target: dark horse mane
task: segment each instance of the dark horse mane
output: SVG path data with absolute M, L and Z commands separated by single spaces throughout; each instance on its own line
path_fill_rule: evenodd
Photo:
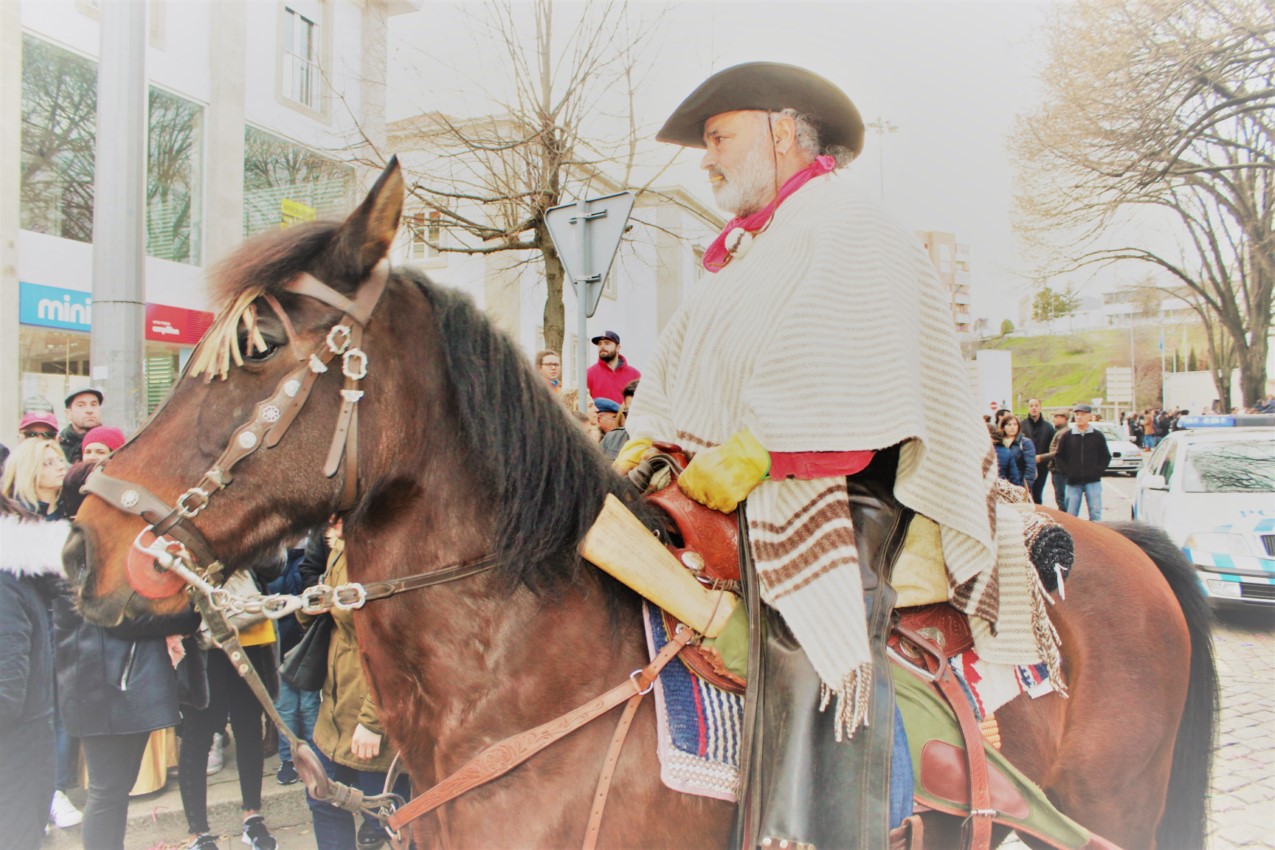
M 540 591 L 579 577 L 580 558 L 576 547 L 592 525 L 608 491 L 623 495 L 623 481 L 611 473 L 602 455 L 553 396 L 517 346 L 482 313 L 465 293 L 436 285 L 417 269 L 394 268 L 391 279 L 421 293 L 428 302 L 446 359 L 443 367 L 452 387 L 459 421 L 483 483 L 494 496 L 495 526 L 490 551 L 500 562 L 498 569 L 512 582 Z M 312 222 L 257 237 L 218 267 L 213 276 L 213 298 L 221 310 L 255 287 L 263 294 L 283 295 L 283 283 L 309 268 L 342 233 L 339 222 Z M 320 262 L 314 273 L 348 294 L 359 272 Z

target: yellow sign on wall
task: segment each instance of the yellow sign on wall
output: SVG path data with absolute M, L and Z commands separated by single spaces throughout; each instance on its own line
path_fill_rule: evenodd
M 296 223 L 316 220 L 316 211 L 314 207 L 284 197 L 281 201 L 281 208 L 280 229 L 286 229 Z

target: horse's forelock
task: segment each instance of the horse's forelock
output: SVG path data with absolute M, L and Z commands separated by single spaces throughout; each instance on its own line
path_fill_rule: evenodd
M 299 224 L 284 230 L 267 232 L 250 240 L 214 267 L 210 276 L 210 298 L 219 311 L 234 303 L 240 294 L 252 290 L 278 294 L 283 286 L 298 274 L 311 268 L 337 235 L 341 226 L 339 222 L 318 221 Z M 343 281 L 324 281 L 339 289 Z

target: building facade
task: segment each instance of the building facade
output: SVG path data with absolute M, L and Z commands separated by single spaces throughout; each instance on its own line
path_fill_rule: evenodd
M 145 399 L 149 410 L 164 396 L 188 354 L 212 318 L 204 287 L 205 270 L 251 235 L 302 220 L 346 214 L 369 175 L 347 163 L 358 144 L 384 141 L 386 28 L 389 17 L 419 8 L 420 0 L 226 0 L 217 4 L 146 0 L 147 119 L 145 137 L 136 141 L 146 149 L 145 230 Z M 88 343 L 92 327 L 94 214 L 113 200 L 96 196 L 95 161 L 101 4 L 118 0 L 34 0 L 4 4 L 0 51 L 7 58 L 0 107 L 0 170 L 0 291 L 4 308 L 0 313 L 0 441 L 11 442 L 20 415 L 27 410 L 53 410 L 61 419 L 64 395 L 94 383 Z
M 917 231 L 918 235 L 949 295 L 949 304 L 957 332 L 963 338 L 971 333 L 973 320 L 971 315 L 970 268 L 969 246 L 957 242 L 955 234 L 939 231 Z

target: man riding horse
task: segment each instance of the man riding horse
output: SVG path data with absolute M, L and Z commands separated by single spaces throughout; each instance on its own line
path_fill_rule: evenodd
M 755 714 L 744 799 L 744 847 L 785 840 L 824 846 L 886 847 L 895 708 L 885 649 L 892 607 L 948 602 L 969 616 L 981 658 L 1007 664 L 1040 662 L 1054 650 L 1032 632 L 1044 615 L 1028 590 L 1021 521 L 998 519 L 989 442 L 968 386 L 944 290 L 915 236 L 854 189 L 840 171 L 862 151 L 865 126 L 855 105 L 835 84 L 805 69 L 774 63 L 747 63 L 714 74 L 685 99 L 659 131 L 658 140 L 706 150 L 702 160 L 719 206 L 736 215 L 703 256 L 710 273 L 665 328 L 629 415 L 630 441 L 616 467 L 630 469 L 656 440 L 677 443 L 693 456 L 678 484 L 695 501 L 722 512 L 741 510 L 748 540 L 744 582 L 754 598 L 748 671 Z

